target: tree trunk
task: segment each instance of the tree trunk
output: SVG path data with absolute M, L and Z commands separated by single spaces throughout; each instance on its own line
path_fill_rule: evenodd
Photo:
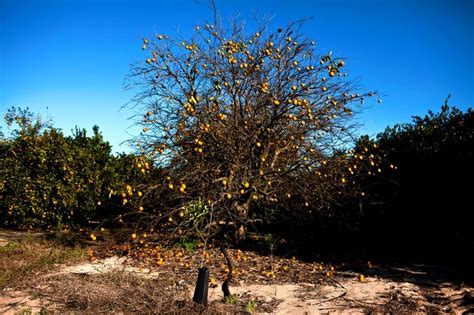
M 225 247 L 221 245 L 220 249 L 224 256 L 226 260 L 226 261 L 229 271 L 225 280 L 222 285 L 222 289 L 224 296 L 224 298 L 230 296 L 231 294 L 229 289 L 229 285 L 232 279 L 232 274 L 233 268 L 231 260 L 229 256 Z

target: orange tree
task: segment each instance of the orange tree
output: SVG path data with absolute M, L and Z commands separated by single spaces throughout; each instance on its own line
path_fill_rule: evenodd
M 163 169 L 163 176 L 147 187 L 136 187 L 144 193 L 137 202 L 148 223 L 181 234 L 188 232 L 211 235 L 231 228 L 234 236 L 241 237 L 248 223 L 260 220 L 267 221 L 281 217 L 306 219 L 312 215 L 330 210 L 332 206 L 360 193 L 357 178 L 366 174 L 353 168 L 354 154 L 346 150 L 352 142 L 355 124 L 353 118 L 360 110 L 365 99 L 377 93 L 361 89 L 345 72 L 345 61 L 329 53 L 318 54 L 315 43 L 301 32 L 302 22 L 291 23 L 286 27 L 270 30 L 265 22 L 250 34 L 237 22 L 227 27 L 217 23 L 195 26 L 195 34 L 189 39 L 173 38 L 161 33 L 144 39 L 142 48 L 147 55 L 144 60 L 131 66 L 130 87 L 138 90 L 132 106 L 140 113 L 137 122 L 144 130 L 133 140 L 141 153 Z
M 374 140 L 361 139 L 355 149 L 359 151 L 371 143 L 377 146 L 377 155 L 382 156 L 393 164 L 394 172 L 383 172 L 385 179 L 371 177 L 363 180 L 367 193 L 384 204 L 369 202 L 365 204 L 369 213 L 367 228 L 371 233 L 379 235 L 378 241 L 385 243 L 392 242 L 391 250 L 397 248 L 405 254 L 411 250 L 426 255 L 441 256 L 439 249 L 449 247 L 453 254 L 448 256 L 453 261 L 456 256 L 461 257 L 467 248 L 474 249 L 474 244 L 469 236 L 473 215 L 469 208 L 472 185 L 466 184 L 470 182 L 474 174 L 474 168 L 472 164 L 474 141 L 474 111 L 470 108 L 464 111 L 449 106 L 448 99 L 437 114 L 430 111 L 423 117 L 414 116 L 412 122 L 389 127 Z
M 11 137 L 1 136 L 0 145 L 0 225 L 19 228 L 51 228 L 74 227 L 88 225 L 90 220 L 96 216 L 97 210 L 103 204 L 110 189 L 122 186 L 121 176 L 117 172 L 116 163 L 110 153 L 111 147 L 103 138 L 96 126 L 93 136 L 87 136 L 85 130 L 77 129 L 72 137 L 66 137 L 60 131 L 27 110 L 12 107 L 5 115 L 6 124 L 11 130 Z

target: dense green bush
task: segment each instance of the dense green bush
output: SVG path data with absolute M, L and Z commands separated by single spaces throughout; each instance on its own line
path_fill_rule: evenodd
M 12 107 L 5 116 L 7 126 L 13 129 L 10 137 L 0 139 L 0 225 L 23 228 L 59 228 L 64 225 L 74 226 L 85 225 L 95 214 L 97 208 L 107 200 L 110 189 L 116 189 L 122 185 L 124 175 L 117 173 L 117 159 L 111 155 L 111 147 L 103 138 L 96 125 L 93 129 L 93 136 L 87 136 L 86 130 L 76 129 L 72 136 L 64 136 L 62 132 L 28 111 Z
M 312 217 L 307 217 L 306 226 L 302 227 L 285 220 L 275 228 L 285 232 L 285 237 L 290 240 L 301 239 L 306 247 L 309 239 L 313 239 L 318 250 L 337 248 L 344 248 L 349 251 L 355 248 L 368 250 L 373 254 L 391 254 L 401 258 L 405 255 L 417 256 L 421 259 L 446 259 L 446 262 L 466 261 L 466 253 L 474 249 L 474 239 L 472 235 L 472 225 L 474 214 L 471 209 L 472 179 L 474 175 L 474 111 L 470 109 L 463 111 L 445 104 L 438 113 L 429 112 L 425 117 L 414 117 L 411 123 L 399 124 L 388 128 L 374 139 L 367 136 L 360 137 L 348 156 L 348 165 L 352 166 L 354 174 L 349 180 L 355 179 L 360 197 L 353 200 L 336 200 L 330 216 L 323 216 L 319 213 Z
M 416 247 L 420 254 L 425 250 L 431 253 L 440 253 L 447 249 L 461 253 L 474 245 L 472 234 L 472 180 L 474 173 L 473 157 L 474 141 L 474 112 L 471 108 L 465 112 L 445 104 L 439 113 L 430 112 L 424 117 L 414 117 L 412 123 L 400 124 L 388 128 L 373 141 L 382 155 L 397 167 L 396 172 L 387 173 L 385 179 L 368 179 L 366 183 L 370 195 L 379 202 L 366 203 L 367 212 L 364 228 L 372 240 L 377 239 L 397 245 L 403 250 Z M 365 137 L 359 141 L 359 147 L 370 140 Z

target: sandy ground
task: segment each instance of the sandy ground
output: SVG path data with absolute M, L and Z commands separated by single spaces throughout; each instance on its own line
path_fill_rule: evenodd
M 261 310 L 272 309 L 272 313 L 279 314 L 318 314 L 323 312 L 338 313 L 365 313 L 369 309 L 375 310 L 400 301 L 409 305 L 416 304 L 417 311 L 427 312 L 436 306 L 427 299 L 420 287 L 415 284 L 407 282 L 392 281 L 384 278 L 370 277 L 363 282 L 356 280 L 354 276 L 349 273 L 340 275 L 339 285 L 316 285 L 308 283 L 288 284 L 269 284 L 261 285 L 249 284 L 231 287 L 231 291 L 239 300 L 251 300 L 256 302 L 257 313 L 260 306 Z M 65 266 L 53 275 L 64 273 L 85 274 L 96 274 L 119 270 L 139 274 L 145 277 L 157 277 L 159 273 L 125 265 L 126 258 L 111 257 L 93 262 L 70 266 Z M 2 291 L 0 295 L 0 313 L 11 314 L 23 310 L 31 310 L 33 314 L 38 312 L 45 306 L 52 307 L 45 301 L 41 301 L 22 292 L 14 291 Z M 462 305 L 466 295 L 472 296 L 474 292 L 471 288 L 462 287 L 457 289 L 447 284 L 438 288 L 439 299 L 445 299 L 444 311 L 448 312 L 461 313 L 469 309 L 470 305 Z M 222 300 L 222 292 L 220 287 L 209 288 L 209 302 Z
M 55 308 L 54 304 L 48 301 L 43 300 L 30 295 L 26 292 L 11 290 L 4 291 L 0 291 L 0 314 L 13 314 L 39 314 L 46 309 L 50 310 Z
M 419 312 L 428 312 L 439 307 L 429 302 L 423 293 L 421 288 L 414 284 L 407 282 L 396 282 L 381 278 L 370 278 L 363 282 L 356 280 L 352 277 L 339 281 L 341 286 L 327 285 L 315 285 L 310 283 L 263 285 L 249 285 L 232 287 L 232 293 L 237 295 L 241 299 L 250 299 L 275 306 L 274 314 L 304 314 L 337 313 L 365 313 L 369 310 L 375 310 L 390 309 L 390 304 L 400 304 L 409 306 L 406 311 L 414 309 Z M 470 288 L 461 288 L 457 290 L 451 287 L 447 286 L 439 289 L 438 296 L 446 301 L 443 311 L 449 312 L 460 313 L 471 309 L 473 305 L 463 305 L 466 296 L 472 298 L 474 291 Z M 209 300 L 215 300 L 222 299 L 222 293 L 220 288 L 214 288 L 209 290 Z M 397 306 L 396 311 L 404 311 Z
M 335 273 L 336 283 L 331 283 L 315 285 L 310 283 L 284 284 L 263 284 L 259 285 L 247 283 L 237 286 L 231 286 L 231 291 L 240 301 L 254 301 L 257 313 L 294 314 L 346 313 L 365 313 L 371 310 L 391 310 L 391 304 L 394 312 L 404 311 L 403 307 L 407 307 L 406 311 L 432 312 L 433 310 L 459 314 L 474 309 L 474 289 L 466 285 L 453 284 L 448 281 L 434 284 L 428 293 L 426 287 L 411 281 L 402 281 L 388 277 L 374 275 L 370 276 L 363 282 L 357 281 L 357 274 L 350 271 Z M 97 259 L 96 261 L 69 266 L 63 266 L 50 275 L 67 274 L 99 274 L 119 270 L 134 273 L 152 278 L 160 276 L 159 272 L 134 267 L 127 265 L 126 258 L 113 256 L 105 259 Z M 39 313 L 43 308 L 50 309 L 55 307 L 51 303 L 37 298 L 26 293 L 5 288 L 0 294 L 0 314 L 13 314 L 23 312 Z M 223 300 L 222 292 L 220 287 L 209 288 L 209 302 Z M 4 239 L 0 234 L 0 246 L 7 243 L 12 238 Z M 407 269 L 401 271 L 415 274 L 420 271 Z M 194 285 L 190 283 L 186 283 L 192 293 Z

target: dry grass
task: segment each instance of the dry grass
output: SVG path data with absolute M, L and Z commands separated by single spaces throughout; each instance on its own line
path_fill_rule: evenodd
M 241 304 L 226 304 L 222 302 L 213 302 L 206 307 L 193 303 L 190 298 L 189 286 L 179 284 L 175 275 L 167 274 L 157 279 L 151 279 L 128 272 L 120 271 L 114 271 L 108 273 L 91 275 L 85 274 L 60 274 L 53 277 L 48 277 L 36 283 L 36 288 L 42 288 L 40 293 L 36 292 L 40 298 L 46 299 L 59 306 L 56 310 L 60 312 L 73 311 L 96 313 L 114 313 L 118 312 L 147 314 L 152 313 L 167 313 L 180 314 L 203 313 L 207 314 L 218 313 L 234 313 L 245 312 Z
M 70 262 L 76 262 L 82 260 L 85 256 L 86 250 L 78 246 L 71 247 L 65 245 L 59 241 L 53 239 L 49 240 L 43 237 L 34 236 L 28 234 L 24 238 L 16 240 L 9 240 L 7 244 L 0 247 L 0 290 L 7 288 L 5 287 L 13 288 L 27 286 L 30 278 L 40 272 L 52 269 L 55 265 Z
M 101 249 L 78 235 L 66 233 L 52 234 L 6 233 L 2 237 L 4 242 L 0 248 L 0 292 L 4 290 L 15 290 L 26 293 L 34 299 L 39 299 L 47 305 L 55 305 L 51 311 L 60 312 L 77 311 L 91 313 L 103 312 L 148 313 L 168 313 L 179 314 L 202 313 L 206 314 L 223 313 L 237 313 L 244 312 L 246 306 L 241 303 L 227 304 L 223 302 L 212 302 L 206 307 L 193 303 L 191 299 L 190 282 L 186 285 L 178 284 L 182 279 L 179 272 L 167 272 L 157 279 L 151 279 L 125 271 L 117 271 L 101 274 L 66 274 L 53 272 L 62 265 L 78 263 L 89 258 L 87 252 L 91 245 L 98 250 Z M 78 237 L 83 241 L 78 241 Z

